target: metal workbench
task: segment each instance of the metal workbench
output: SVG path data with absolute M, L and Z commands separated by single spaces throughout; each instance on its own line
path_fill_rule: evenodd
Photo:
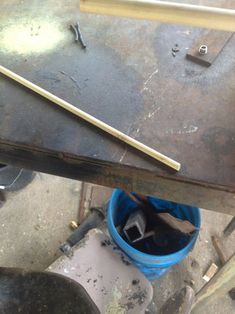
M 153 195 L 178 202 L 194 205 L 221 212 L 235 214 L 235 73 L 234 69 L 235 63 L 234 51 L 235 37 L 231 39 L 210 68 L 206 68 L 185 59 L 185 54 L 200 33 L 199 29 L 146 21 L 83 14 L 79 14 L 79 1 L 69 1 L 59 2 L 55 1 L 4 1 L 0 2 L 0 64 L 10 69 L 116 128 L 182 163 L 182 169 L 177 173 L 75 117 L 1 75 L 0 80 L 0 162 L 76 179 Z M 75 42 L 73 34 L 68 26 L 78 20 L 88 47 L 85 51 Z M 174 58 L 171 50 L 177 43 L 180 50 Z M 33 45 L 25 44 L 29 38 Z

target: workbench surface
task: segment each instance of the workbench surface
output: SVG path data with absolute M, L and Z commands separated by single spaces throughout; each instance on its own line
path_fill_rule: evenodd
M 62 1 L 59 8 L 57 1 L 4 1 L 0 2 L 0 64 L 19 74 L 132 137 L 176 160 L 182 164 L 181 172 L 176 173 L 158 162 L 131 148 L 85 122 L 8 79 L 0 75 L 0 161 L 36 170 L 77 179 L 154 195 L 175 201 L 233 214 L 235 206 L 235 78 L 234 35 L 210 68 L 206 68 L 185 59 L 187 51 L 202 30 L 177 25 L 161 24 L 156 22 L 83 14 L 79 14 L 79 1 Z M 74 36 L 68 26 L 79 20 L 84 39 L 87 43 L 87 49 L 83 50 L 74 40 Z M 180 50 L 174 58 L 172 50 L 176 43 Z

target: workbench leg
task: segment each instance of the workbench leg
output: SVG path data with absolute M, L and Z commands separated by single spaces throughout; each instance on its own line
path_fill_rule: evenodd
M 235 286 L 235 253 L 226 263 L 215 275 L 201 290 L 197 293 L 195 301 L 192 308 L 192 313 L 195 314 L 204 313 L 203 308 L 223 296 Z
M 228 224 L 224 230 L 224 236 L 228 237 L 235 229 L 235 217 L 233 217 L 229 224 Z

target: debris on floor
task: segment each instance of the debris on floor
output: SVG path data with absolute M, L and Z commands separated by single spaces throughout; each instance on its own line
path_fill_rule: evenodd
M 214 263 L 212 263 L 209 268 L 204 275 L 203 278 L 206 282 L 209 282 L 214 275 L 215 275 L 218 270 L 218 266 Z
M 178 45 L 177 42 L 174 46 L 173 48 L 172 46 L 172 56 L 175 57 L 176 55 L 180 50 Z

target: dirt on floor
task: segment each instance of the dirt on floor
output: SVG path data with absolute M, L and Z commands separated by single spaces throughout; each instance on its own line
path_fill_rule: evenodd
M 59 247 L 72 232 L 69 225 L 72 220 L 78 221 L 79 214 L 81 191 L 81 182 L 45 174 L 37 173 L 33 181 L 27 187 L 20 191 L 16 192 L 10 192 L 6 194 L 6 201 L 0 209 L 0 265 L 10 267 L 18 267 L 35 270 L 45 270 L 60 254 Z M 191 285 L 197 292 L 205 283 L 202 277 L 212 262 L 215 262 L 219 267 L 221 266 L 216 252 L 211 241 L 211 236 L 214 235 L 220 236 L 223 243 L 224 250 L 228 259 L 235 251 L 235 233 L 226 239 L 222 237 L 222 232 L 232 217 L 230 216 L 206 210 L 201 210 L 202 218 L 202 225 L 199 238 L 193 250 L 185 260 L 181 263 L 172 268 L 168 274 L 153 283 L 154 291 L 154 296 L 153 301 L 149 309 L 149 313 L 155 313 L 170 296 L 186 284 Z M 232 301 L 227 294 L 205 310 L 204 313 L 210 314 L 229 314 L 234 312 L 235 308 L 235 301 Z M 89 204 L 99 206 L 103 200 L 102 194 L 106 199 L 111 190 L 110 189 L 97 187 L 97 190 L 89 194 L 88 200 L 84 197 L 88 207 Z

